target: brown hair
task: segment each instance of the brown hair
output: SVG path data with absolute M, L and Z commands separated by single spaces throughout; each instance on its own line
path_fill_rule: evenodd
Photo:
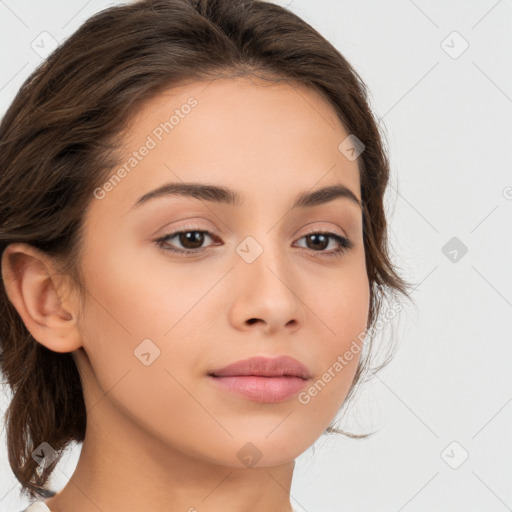
M 142 104 L 164 90 L 190 81 L 261 74 L 267 78 L 303 84 L 321 93 L 334 109 L 347 132 L 355 135 L 366 147 L 359 157 L 366 265 L 370 286 L 369 328 L 375 324 L 384 299 L 398 292 L 408 296 L 407 285 L 397 273 L 388 254 L 387 227 L 383 201 L 389 177 L 389 164 L 378 129 L 368 103 L 365 84 L 344 57 L 310 25 L 291 12 L 275 4 L 256 0 L 149 0 L 109 8 L 91 17 L 28 77 L 13 100 L 0 125 L 0 255 L 11 242 L 26 242 L 55 258 L 85 294 L 79 261 L 83 241 L 82 218 L 96 187 L 103 185 L 118 162 L 123 127 Z M 5 417 L 9 463 L 24 492 L 35 498 L 55 495 L 44 486 L 68 444 L 85 440 L 86 414 L 80 376 L 71 353 L 55 353 L 36 341 L 9 300 L 2 282 L 0 289 L 0 367 L 13 394 Z M 57 460 L 42 470 L 30 455 L 44 441 L 58 453 Z M 373 337 L 364 344 L 368 352 L 361 359 L 345 404 L 369 367 Z M 361 437 L 329 427 L 326 432 L 337 432 L 354 437 Z

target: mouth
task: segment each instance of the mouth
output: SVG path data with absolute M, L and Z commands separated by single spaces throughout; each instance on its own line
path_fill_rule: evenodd
M 297 394 L 300 390 L 304 388 L 311 375 L 307 367 L 295 359 L 288 356 L 283 356 L 275 358 L 255 357 L 233 363 L 223 368 L 211 371 L 207 374 L 220 389 L 237 394 L 254 401 L 272 403 L 286 400 Z

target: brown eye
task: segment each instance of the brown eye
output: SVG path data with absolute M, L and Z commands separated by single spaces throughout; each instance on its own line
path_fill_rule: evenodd
M 315 233 L 305 236 L 306 239 L 312 243 L 308 244 L 308 248 L 316 250 L 323 250 L 328 246 L 329 242 L 329 237 L 321 233 Z
M 307 240 L 306 244 L 307 248 L 314 252 L 319 253 L 321 256 L 330 257 L 340 256 L 348 250 L 352 248 L 353 244 L 350 240 L 334 233 L 326 232 L 314 232 L 308 234 L 301 238 Z M 338 248 L 332 251 L 325 251 L 332 239 L 338 244 Z
M 157 245 L 164 250 L 175 253 L 192 254 L 198 254 L 203 251 L 204 247 L 203 246 L 206 238 L 214 239 L 215 237 L 208 231 L 195 228 L 189 228 L 185 227 L 178 231 L 166 235 L 156 240 Z M 176 245 L 183 247 L 181 248 L 175 248 Z M 169 242 L 174 239 L 176 241 L 172 243 Z
M 182 232 L 176 235 L 179 241 L 185 249 L 197 249 L 201 247 L 204 242 L 204 232 L 198 231 L 189 231 L 185 232 Z

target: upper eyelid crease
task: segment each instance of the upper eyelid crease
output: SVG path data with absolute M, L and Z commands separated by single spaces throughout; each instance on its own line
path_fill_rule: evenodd
M 239 193 L 231 189 L 214 185 L 191 183 L 168 183 L 139 197 L 130 210 L 159 197 L 174 195 L 175 196 L 190 197 L 220 204 L 225 204 L 239 207 L 243 205 L 244 201 Z M 292 209 L 318 206 L 336 199 L 345 198 L 358 207 L 362 211 L 363 207 L 362 204 L 355 194 L 348 187 L 341 185 L 336 185 L 328 186 L 312 191 L 302 192 L 295 200 L 292 206 Z

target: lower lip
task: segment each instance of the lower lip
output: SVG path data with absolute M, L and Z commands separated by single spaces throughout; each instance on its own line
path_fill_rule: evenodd
M 261 402 L 279 402 L 287 399 L 298 393 L 305 385 L 307 381 L 299 377 L 289 376 L 272 377 L 254 376 L 228 376 L 224 377 L 210 376 L 220 387 L 227 390 L 244 396 L 254 401 Z

